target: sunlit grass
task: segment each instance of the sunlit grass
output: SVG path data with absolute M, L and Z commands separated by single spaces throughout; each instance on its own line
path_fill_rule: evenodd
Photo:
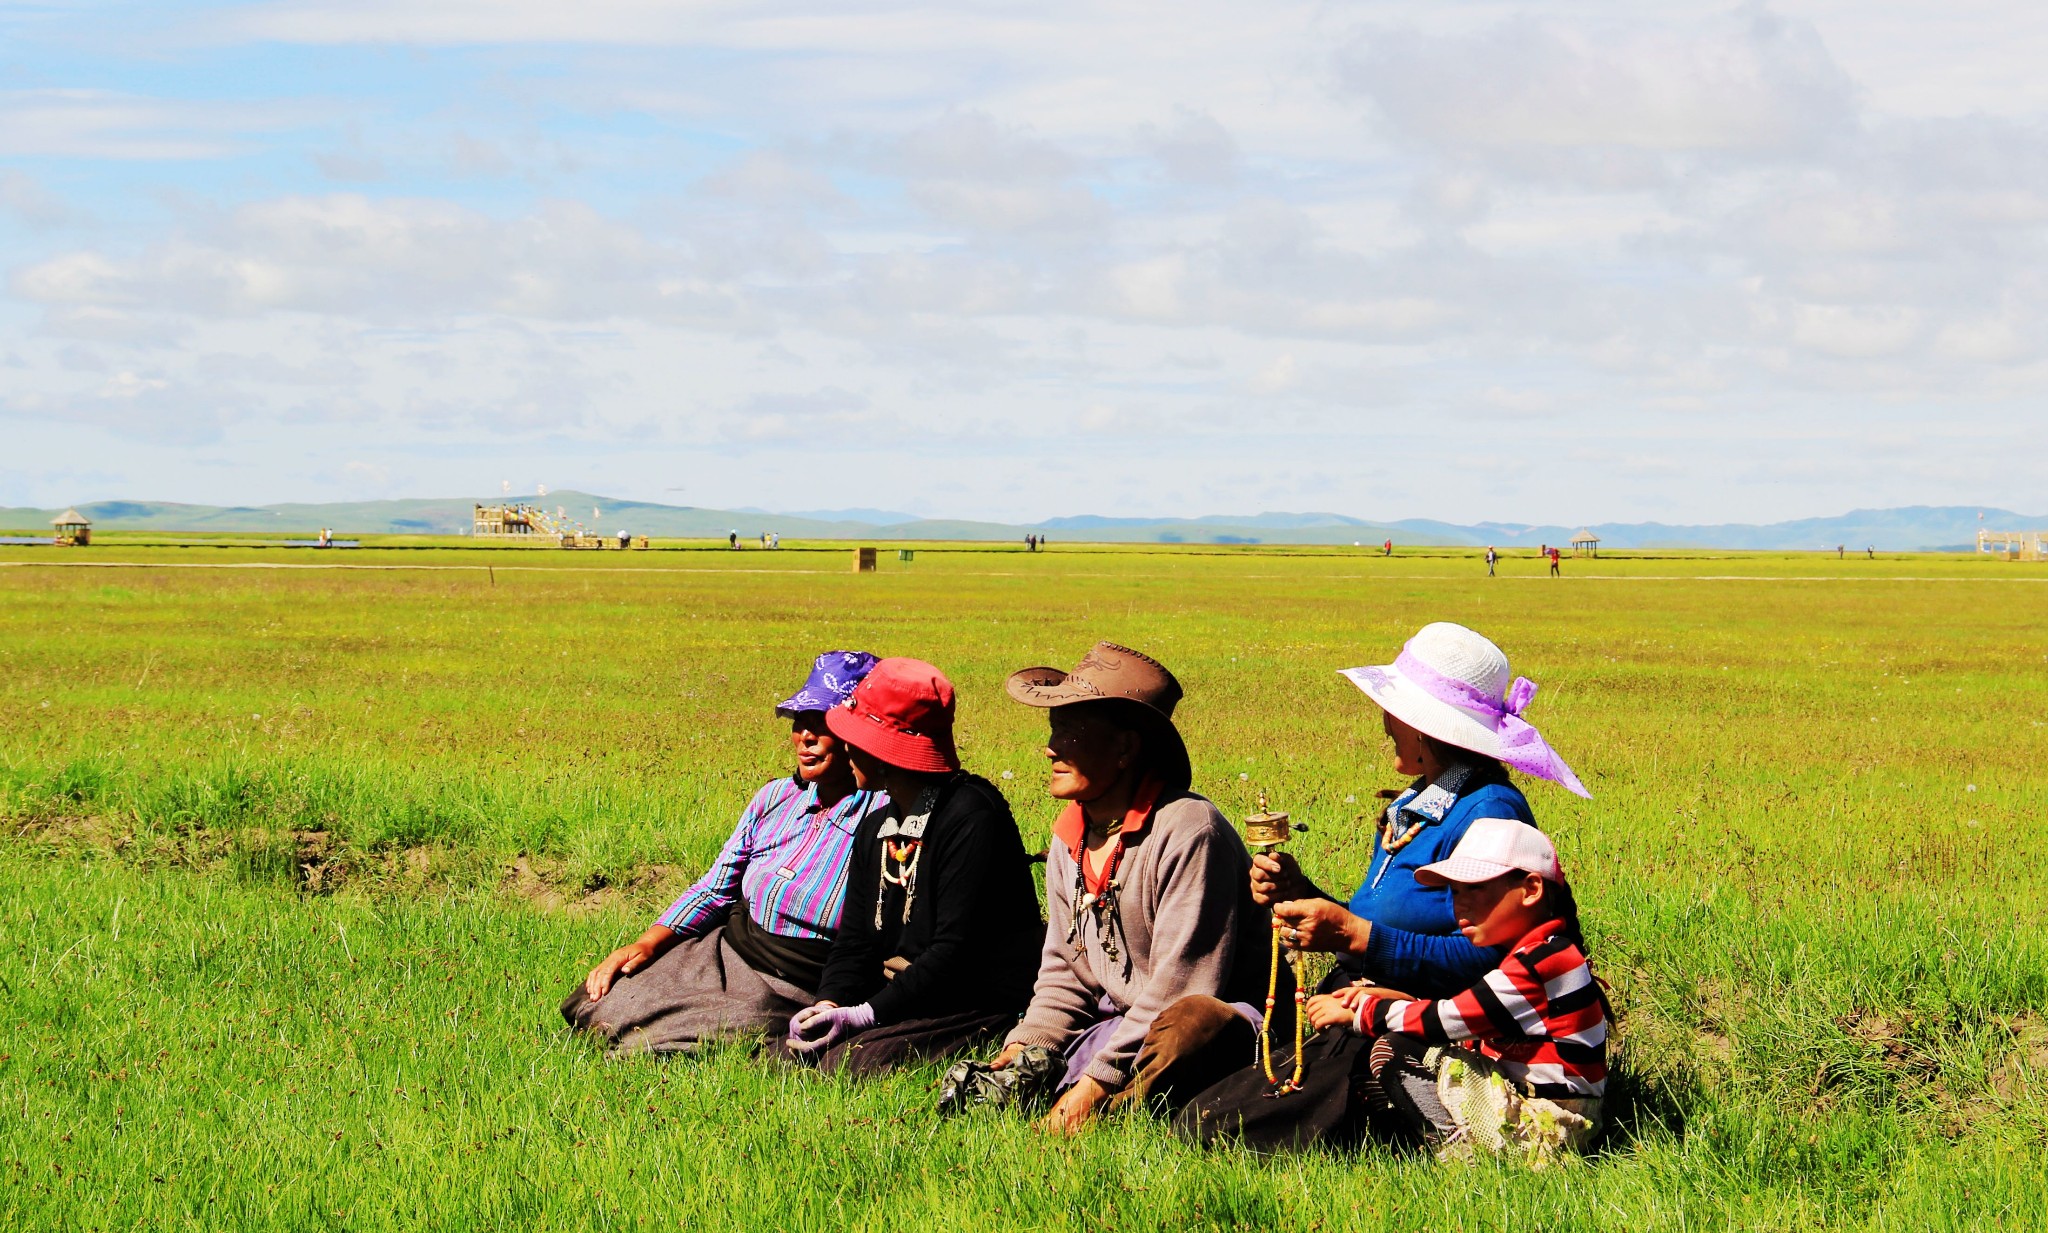
M 11 1227 L 1155 1227 L 2029 1227 L 2048 1211 L 2048 946 L 2042 945 L 2047 667 L 2031 567 L 1937 556 L 1867 562 L 1791 554 L 1655 554 L 1568 563 L 1557 583 L 1521 559 L 1490 583 L 1468 553 L 1414 551 L 1386 561 L 1351 550 L 935 550 L 853 577 L 846 548 L 620 553 L 122 548 L 5 551 L 0 560 L 443 565 L 392 570 L 0 567 L 0 916 L 6 931 L 0 1058 L 0 1214 Z M 1374 713 L 1333 670 L 1385 658 L 1429 619 L 1460 619 L 1495 636 L 1543 688 L 1531 714 L 1597 793 L 1586 803 L 1540 783 L 1530 790 L 1587 903 L 1598 964 L 1623 1008 L 1621 1125 L 1601 1159 L 1549 1175 L 1449 1169 L 1380 1154 L 1265 1161 L 1189 1150 L 1144 1120 L 1061 1145 L 1001 1121 L 936 1122 L 926 1070 L 862 1088 L 784 1072 L 736 1051 L 681 1062 L 612 1062 L 560 1033 L 553 1005 L 571 980 L 707 862 L 749 790 L 784 766 L 771 706 L 828 645 L 932 658 L 960 685 L 964 755 L 1008 791 L 1028 831 L 1045 827 L 1036 714 L 1003 700 L 1001 676 L 1028 663 L 1068 664 L 1104 636 L 1153 650 L 1180 674 L 1199 787 L 1239 814 L 1261 788 L 1312 826 L 1301 855 L 1326 885 L 1356 881 L 1372 791 L 1389 784 Z

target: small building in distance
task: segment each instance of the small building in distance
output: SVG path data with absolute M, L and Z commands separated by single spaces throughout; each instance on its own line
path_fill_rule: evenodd
M 1977 537 L 1977 550 L 1979 554 L 1993 555 L 2006 560 L 2031 561 L 2036 562 L 2048 560 L 2048 531 L 2014 532 L 1985 530 L 1980 528 Z
M 472 538 L 505 539 L 525 539 L 536 536 L 551 537 L 556 533 L 545 511 L 527 503 L 486 504 L 474 505 L 472 531 Z
M 56 530 L 56 544 L 63 546 L 87 546 L 90 542 L 90 521 L 74 508 L 68 508 L 51 522 Z
M 1573 535 L 1570 542 L 1575 556 L 1586 555 L 1597 557 L 1600 540 L 1590 529 L 1582 529 Z

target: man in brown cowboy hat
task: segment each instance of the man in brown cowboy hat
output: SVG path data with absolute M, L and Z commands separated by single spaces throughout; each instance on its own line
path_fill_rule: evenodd
M 1190 758 L 1171 717 L 1182 687 L 1161 664 L 1140 652 L 1106 642 L 1095 646 L 1072 672 L 1030 667 L 1008 678 L 1011 698 L 1049 711 L 1049 794 L 1067 805 L 1054 826 L 1045 875 L 1049 924 L 1031 1004 L 992 1066 L 1009 1067 L 1028 1049 L 1055 1051 L 1058 1099 L 1042 1125 L 1051 1131 L 1074 1131 L 1107 1106 L 1179 1102 L 1241 1065 L 1255 1044 L 1258 1016 L 1251 1003 L 1265 994 L 1268 920 L 1249 898 L 1249 856 L 1237 832 L 1208 800 L 1190 792 Z

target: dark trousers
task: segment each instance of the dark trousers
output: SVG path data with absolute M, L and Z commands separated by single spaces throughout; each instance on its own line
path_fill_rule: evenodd
M 1017 1022 L 1018 1013 L 970 1011 L 952 1015 L 909 1020 L 870 1028 L 842 1039 L 814 1057 L 820 1071 L 865 1077 L 924 1062 L 942 1059 L 993 1042 Z M 788 1051 L 785 1037 L 772 1041 L 770 1049 L 791 1062 L 808 1062 L 814 1059 Z
M 1155 1018 L 1142 1044 L 1128 1083 L 1110 1099 L 1108 1108 L 1147 1107 L 1173 1112 L 1256 1056 L 1258 1030 L 1231 1006 L 1213 996 L 1187 996 L 1171 1004 Z

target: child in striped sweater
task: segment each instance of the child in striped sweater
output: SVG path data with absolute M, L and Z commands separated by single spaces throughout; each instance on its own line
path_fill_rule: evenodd
M 1500 966 L 1466 992 L 1440 1000 L 1415 1000 L 1361 984 L 1311 999 L 1305 1009 L 1317 1028 L 1344 1027 L 1374 1039 L 1362 1085 L 1369 1113 L 1392 1117 L 1445 1157 L 1469 1155 L 1476 1149 L 1520 1155 L 1540 1165 L 1564 1149 L 1583 1149 L 1597 1132 L 1606 1076 L 1607 1006 L 1587 959 L 1574 903 L 1552 844 L 1540 831 L 1514 819 L 1477 820 L 1448 858 L 1418 870 L 1415 878 L 1427 886 L 1450 886 L 1461 933 L 1478 947 L 1510 947 Z

